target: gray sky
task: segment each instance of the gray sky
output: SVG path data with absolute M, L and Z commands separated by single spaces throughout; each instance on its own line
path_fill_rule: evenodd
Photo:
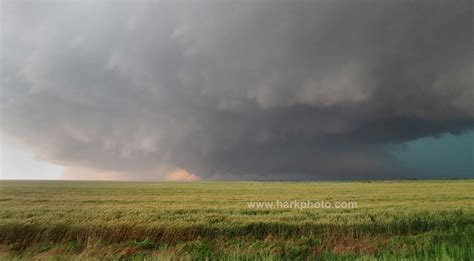
M 315 179 L 338 178 L 393 178 L 419 175 L 406 170 L 389 149 L 417 139 L 448 133 L 457 135 L 474 129 L 472 26 L 473 11 L 471 1 L 405 1 L 401 0 L 363 1 L 95 1 L 3 1 L 1 23 L 1 128 L 3 139 L 29 154 L 64 168 L 67 177 L 138 179 Z

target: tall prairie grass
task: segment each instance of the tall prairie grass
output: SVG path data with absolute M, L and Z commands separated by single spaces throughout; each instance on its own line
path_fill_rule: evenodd
M 0 258 L 44 258 L 58 256 L 81 258 L 125 257 L 129 258 L 186 259 L 310 259 L 317 258 L 336 259 L 361 258 L 394 259 L 431 259 L 474 260 L 474 181 L 470 180 L 451 181 L 351 182 L 210 182 L 188 183 L 45 181 L 0 181 Z M 358 209 L 248 209 L 247 201 L 350 201 L 358 203 Z

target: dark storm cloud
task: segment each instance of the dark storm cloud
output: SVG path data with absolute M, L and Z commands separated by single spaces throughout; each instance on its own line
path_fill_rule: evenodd
M 7 1 L 2 3 L 2 96 L 2 131 L 28 146 L 43 158 L 66 165 L 121 172 L 136 178 L 158 178 L 165 169 L 183 168 L 206 178 L 320 178 L 400 176 L 402 171 L 385 146 L 445 132 L 457 133 L 473 128 L 473 99 L 472 5 L 470 1 L 387 1 L 321 1 L 163 2 L 133 1 L 116 3 L 100 1 L 44 2 Z

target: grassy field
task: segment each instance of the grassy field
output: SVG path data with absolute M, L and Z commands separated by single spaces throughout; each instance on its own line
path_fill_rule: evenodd
M 211 260 L 234 259 L 283 259 L 287 260 L 314 259 L 351 259 L 357 257 L 363 260 L 377 259 L 474 260 L 474 180 L 454 181 L 348 182 L 320 182 L 308 183 L 286 182 L 216 182 L 182 183 L 43 181 L 0 181 L 0 259 L 45 258 L 64 257 L 84 259 L 120 258 L 181 259 L 207 259 Z M 309 201 L 319 202 L 323 200 L 330 202 L 357 202 L 357 209 L 321 208 L 317 209 L 249 208 L 248 202 Z

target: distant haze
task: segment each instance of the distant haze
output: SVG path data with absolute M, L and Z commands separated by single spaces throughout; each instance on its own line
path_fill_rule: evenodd
M 244 1 L 3 1 L 1 5 L 1 87 L 0 100 L 2 136 L 47 161 L 64 167 L 66 178 L 85 177 L 92 179 L 157 179 L 180 180 L 219 179 L 329 179 L 417 177 L 416 173 L 408 173 L 389 149 L 406 142 L 447 133 L 458 135 L 474 129 L 473 3 L 469 0 L 449 1 L 420 0 Z

